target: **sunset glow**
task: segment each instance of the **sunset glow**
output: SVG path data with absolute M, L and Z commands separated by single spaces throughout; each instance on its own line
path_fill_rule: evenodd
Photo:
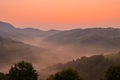
M 106 24 L 113 25 L 118 25 L 119 28 L 120 22 L 120 0 L 1 0 L 0 3 L 0 20 L 3 21 L 8 22 L 13 24 L 17 27 L 34 27 L 42 29 L 53 29 L 51 28 L 60 29 L 65 29 L 74 28 L 71 26 L 72 27 L 50 26 L 40 26 L 43 25 L 51 25 L 49 24 L 56 25 L 90 25 L 88 26 L 97 25 L 108 25 Z M 79 26 L 75 26 L 80 28 L 82 28 Z

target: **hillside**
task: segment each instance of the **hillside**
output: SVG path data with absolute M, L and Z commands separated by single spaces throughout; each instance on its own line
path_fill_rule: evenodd
M 114 62 L 119 63 L 120 59 L 120 52 L 116 53 L 118 54 L 110 54 L 105 56 L 105 58 L 112 60 Z
M 97 46 L 111 48 L 120 48 L 120 43 L 119 45 L 120 39 L 120 29 L 110 28 L 93 28 L 89 29 L 77 29 L 71 30 L 60 32 L 51 36 L 50 36 L 44 39 L 47 41 L 59 44 L 70 44 L 74 45 L 89 46 Z
M 112 57 L 107 57 L 106 59 L 106 57 L 102 55 L 96 55 L 89 57 L 82 57 L 72 61 L 68 62 L 64 64 L 57 64 L 47 68 L 48 69 L 44 69 L 46 70 L 47 73 L 47 71 L 55 73 L 54 72 L 54 71 L 56 72 L 63 69 L 68 68 L 72 68 L 78 71 L 81 76 L 86 80 L 91 80 L 89 79 L 93 80 L 97 80 L 104 79 L 105 74 L 104 74 L 105 72 L 108 68 L 109 67 L 112 65 L 115 65 L 120 64 L 120 54 L 118 53 L 116 54 L 112 54 L 112 56 L 110 55 L 106 55 L 106 56 L 110 56 Z M 119 56 L 119 58 L 114 58 L 117 59 L 116 61 L 112 58 L 117 57 Z M 51 73 L 46 74 L 48 73 L 45 74 L 49 75 Z
M 3 66 L 0 66 L 1 71 L 2 69 L 3 68 L 8 66 L 8 65 L 20 60 L 29 60 L 27 61 L 32 60 L 34 60 L 32 61 L 36 60 L 36 56 L 35 58 L 34 55 L 39 54 L 42 52 L 44 52 L 44 49 L 36 47 L 31 46 L 27 44 L 25 44 L 21 42 L 15 41 L 13 40 L 0 37 L 0 64 Z M 7 71 L 7 68 L 6 69 Z

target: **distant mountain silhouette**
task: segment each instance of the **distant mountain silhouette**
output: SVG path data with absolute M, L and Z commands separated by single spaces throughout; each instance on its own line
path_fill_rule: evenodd
M 0 22 L 0 36 L 7 38 L 18 39 L 16 40 L 27 38 L 33 38 L 38 37 L 36 38 L 41 37 L 43 37 L 54 34 L 55 33 L 57 33 L 57 30 L 56 30 L 42 31 L 42 30 L 31 28 L 23 28 L 25 29 L 16 28 L 12 25 L 8 23 L 2 22 Z
M 120 42 L 119 44 L 120 40 L 120 29 L 110 28 L 92 28 L 90 29 L 77 29 L 71 30 L 60 32 L 51 36 L 50 36 L 44 39 L 47 40 L 45 41 L 52 42 L 58 44 L 70 44 L 84 46 L 98 46 L 111 48 L 116 47 L 116 48 L 120 48 Z
M 4 22 L 1 22 L 0 20 L 0 30 L 6 31 L 10 30 L 8 31 L 14 30 L 14 26 L 8 23 Z
M 16 28 L 12 25 L 8 23 L 2 22 L 0 22 L 0 36 L 7 38 L 9 38 L 20 41 L 25 42 L 24 40 L 30 40 L 35 39 L 38 43 L 36 44 L 39 44 L 39 41 L 43 40 L 42 41 L 54 44 L 63 45 L 71 45 L 81 47 L 82 45 L 82 48 L 88 48 L 92 47 L 93 48 L 104 49 L 108 48 L 109 49 L 119 49 L 120 47 L 120 29 L 118 28 L 96 28 L 80 29 L 67 30 L 63 31 L 53 30 L 43 31 L 38 29 L 30 28 L 23 28 L 25 29 Z
M 43 41 L 48 43 L 60 45 L 70 45 L 82 48 L 89 49 L 93 48 L 96 49 L 106 49 L 106 48 L 110 50 L 114 50 L 113 49 L 118 51 L 118 50 L 120 47 L 120 29 L 118 28 L 96 28 L 80 29 L 76 29 L 61 31 L 55 30 L 51 29 L 53 30 L 43 31 L 38 29 L 30 28 L 23 28 L 25 29 L 16 28 L 12 25 L 8 23 L 2 22 L 0 22 L 0 36 L 7 38 L 9 38 L 23 42 L 25 42 L 33 39 L 34 40 L 36 40 L 37 43 L 35 44 L 39 44 L 39 41 Z M 36 42 L 34 41 L 32 41 L 34 42 Z M 27 41 L 24 41 L 25 40 Z

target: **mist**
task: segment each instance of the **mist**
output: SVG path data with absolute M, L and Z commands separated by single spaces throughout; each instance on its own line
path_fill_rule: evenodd
M 38 52 L 31 55 L 33 59 L 31 59 L 33 60 L 29 59 L 30 62 L 34 63 L 35 66 L 38 71 L 42 71 L 40 70 L 47 68 L 45 67 L 51 66 L 58 63 L 65 63 L 69 61 L 74 60 L 83 56 L 89 56 L 103 54 L 109 54 L 114 53 L 120 51 L 116 49 L 108 49 L 103 47 L 103 48 L 95 46 L 95 47 L 90 46 L 84 47 L 86 46 L 81 46 L 66 44 L 68 45 L 64 44 L 61 44 L 61 45 L 48 42 L 44 41 L 41 39 L 37 39 L 27 40 L 27 39 L 23 41 L 25 43 L 30 45 L 39 47 L 44 49 L 43 52 Z
M 5 72 L 9 72 L 8 71 L 12 65 L 18 62 L 23 60 L 26 61 L 33 63 L 33 65 L 37 70 L 37 71 L 41 72 L 44 69 L 55 64 L 61 63 L 65 63 L 69 61 L 74 60 L 83 56 L 88 56 L 100 54 L 108 54 L 113 53 L 119 51 L 115 49 L 108 49 L 103 47 L 103 48 L 95 46 L 96 47 L 92 46 L 85 46 L 66 44 L 58 44 L 52 43 L 45 41 L 41 38 L 35 38 L 31 39 L 25 38 L 24 39 L 20 39 L 22 40 L 20 41 L 24 43 L 35 47 L 39 49 L 34 50 L 33 49 L 31 54 L 26 54 L 12 55 L 12 56 L 8 54 L 6 59 L 9 59 L 7 60 L 4 59 L 6 63 L 1 63 L 3 66 L 0 67 L 1 71 Z

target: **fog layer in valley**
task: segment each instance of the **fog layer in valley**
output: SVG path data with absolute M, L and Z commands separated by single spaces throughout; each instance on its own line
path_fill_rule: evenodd
M 115 53 L 119 52 L 120 44 L 120 29 L 110 28 L 101 28 L 81 29 L 76 29 L 64 31 L 51 30 L 45 31 L 40 30 L 36 29 L 29 28 L 23 29 L 16 28 L 10 24 L 2 22 L 0 22 L 0 61 L 2 66 L 0 66 L 0 70 L 4 72 L 8 72 L 10 66 L 22 60 L 27 61 L 32 63 L 39 73 L 41 73 L 46 67 L 51 66 L 55 64 L 61 63 L 65 63 L 69 61 L 74 60 L 83 56 L 88 56 L 100 54 L 108 54 Z

